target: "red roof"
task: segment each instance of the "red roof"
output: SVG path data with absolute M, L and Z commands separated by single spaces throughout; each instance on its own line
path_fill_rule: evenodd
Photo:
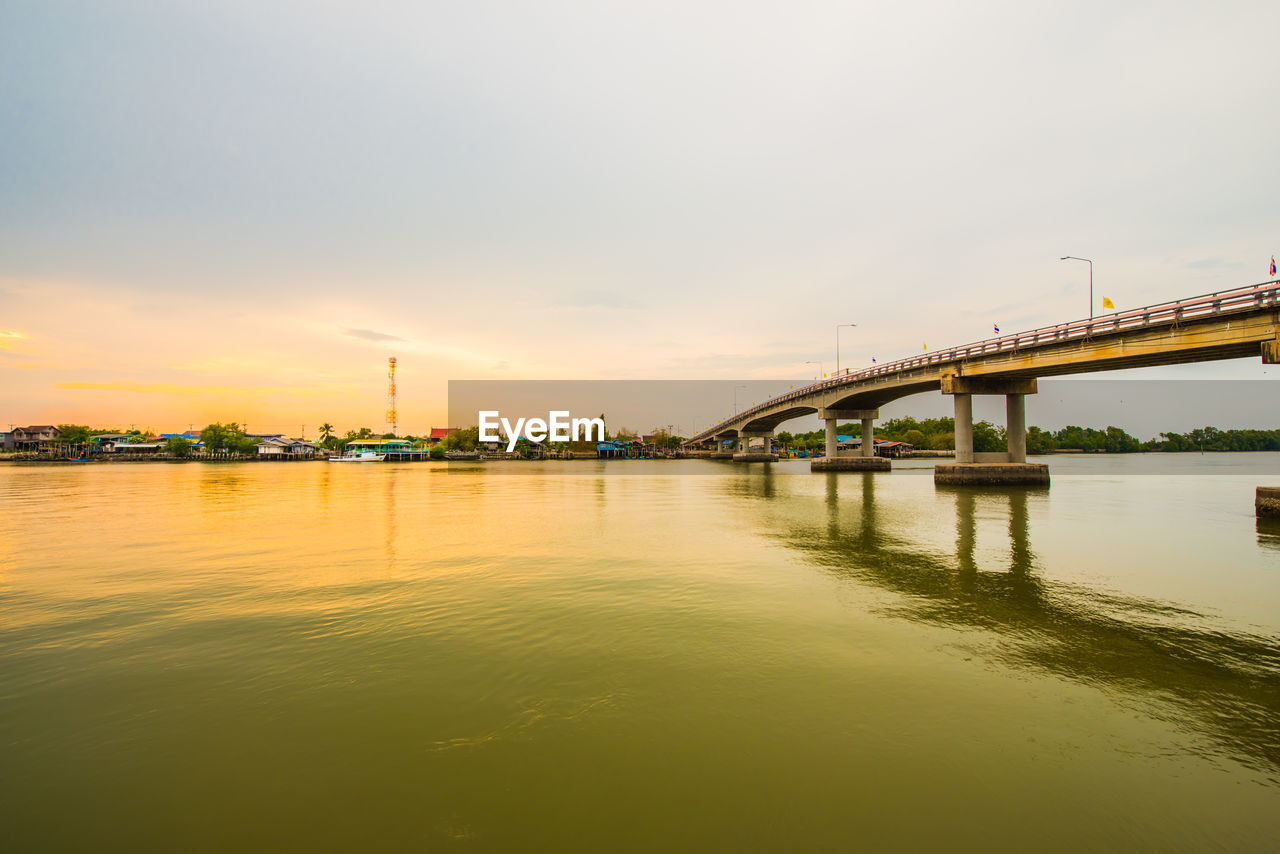
M 430 432 L 429 439 L 436 440 L 442 439 L 456 432 L 458 428 L 432 428 Z

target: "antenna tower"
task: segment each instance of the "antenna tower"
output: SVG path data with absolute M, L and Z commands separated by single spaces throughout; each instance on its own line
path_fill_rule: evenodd
M 388 361 L 388 383 L 387 400 L 386 421 L 393 435 L 397 434 L 398 418 L 396 403 L 396 388 L 395 375 L 397 360 L 393 355 Z

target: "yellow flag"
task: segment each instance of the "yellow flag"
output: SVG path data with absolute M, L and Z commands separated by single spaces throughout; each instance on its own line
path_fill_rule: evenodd
M 927 343 L 922 342 L 922 350 L 927 350 Z
M 1108 298 L 1104 296 L 1102 300 L 1102 304 L 1104 308 L 1114 309 L 1115 307 L 1114 303 Z

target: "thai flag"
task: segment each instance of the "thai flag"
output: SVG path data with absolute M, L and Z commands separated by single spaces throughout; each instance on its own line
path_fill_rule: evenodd
M 998 325 L 993 323 L 993 329 L 996 334 L 1000 334 L 1000 330 Z
M 871 360 L 874 364 L 877 361 L 875 357 L 872 357 Z
M 1275 261 L 1274 254 L 1271 259 L 1270 268 L 1270 275 L 1275 276 L 1277 273 L 1276 261 Z

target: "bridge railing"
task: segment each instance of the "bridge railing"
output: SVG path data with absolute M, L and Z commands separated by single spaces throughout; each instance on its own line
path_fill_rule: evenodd
M 753 406 L 695 436 L 689 441 L 700 441 L 713 436 L 725 424 L 827 388 L 833 388 L 875 377 L 1005 351 L 1013 352 L 1073 340 L 1086 340 L 1095 335 L 1109 334 L 1152 326 L 1172 324 L 1218 314 L 1280 305 L 1280 278 L 1263 283 L 1180 300 L 1120 311 L 1105 316 L 1063 323 L 962 345 L 856 371 L 845 369 L 837 374 Z

